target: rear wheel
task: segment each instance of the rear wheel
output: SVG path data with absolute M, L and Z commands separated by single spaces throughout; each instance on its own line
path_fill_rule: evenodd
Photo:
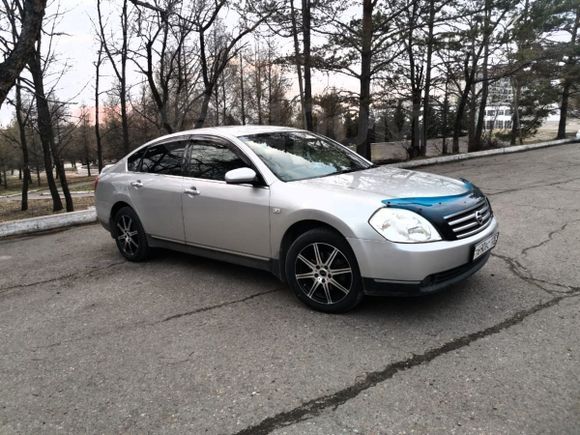
M 116 243 L 121 254 L 130 261 L 138 262 L 147 259 L 150 249 L 148 246 L 145 232 L 137 215 L 133 209 L 129 207 L 123 207 L 115 215 L 113 223 L 113 230 Z
M 359 270 L 354 253 L 344 238 L 330 230 L 322 229 L 313 229 L 296 238 L 287 253 L 285 267 L 287 281 L 293 289 L 300 300 L 309 306 L 317 310 L 332 313 L 340 313 L 348 311 L 356 307 L 360 302 L 363 296 L 361 279 Z

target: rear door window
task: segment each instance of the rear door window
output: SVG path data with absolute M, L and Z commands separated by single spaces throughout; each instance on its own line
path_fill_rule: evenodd
M 178 141 L 155 145 L 148 147 L 142 158 L 140 170 L 142 172 L 171 175 L 183 175 L 183 166 L 184 156 L 187 145 L 187 141 Z

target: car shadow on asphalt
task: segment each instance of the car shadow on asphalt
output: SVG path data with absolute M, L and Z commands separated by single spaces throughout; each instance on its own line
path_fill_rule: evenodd
M 207 272 L 218 276 L 223 273 L 224 278 L 230 279 L 233 277 L 237 277 L 246 279 L 267 280 L 277 283 L 278 279 L 270 272 L 208 258 L 161 248 L 155 248 L 149 261 L 152 262 L 168 262 L 174 265 L 180 265 L 184 267 L 191 267 L 193 264 L 203 272 Z
M 469 298 L 470 293 L 466 287 L 470 281 L 467 281 L 451 286 L 436 293 L 416 296 L 366 296 L 359 307 L 358 310 L 370 313 L 391 311 L 414 313 L 425 312 L 440 309 L 441 307 L 466 303 Z
M 474 292 L 469 291 L 475 278 L 471 277 L 467 280 L 449 287 L 437 293 L 410 297 L 400 297 L 387 296 L 383 297 L 371 296 L 366 296 L 358 307 L 347 315 L 352 316 L 362 315 L 366 317 L 397 315 L 398 316 L 427 316 L 431 314 L 449 310 L 453 311 L 453 307 L 461 307 L 469 304 Z M 278 289 L 298 306 L 310 311 L 308 307 L 304 306 L 295 298 L 287 284 L 281 282 L 270 272 L 193 255 L 164 249 L 156 249 L 151 262 L 169 263 L 187 268 L 193 265 L 201 272 L 217 276 L 223 275 L 224 280 L 238 279 L 246 285 L 255 282 L 260 289 L 269 288 Z

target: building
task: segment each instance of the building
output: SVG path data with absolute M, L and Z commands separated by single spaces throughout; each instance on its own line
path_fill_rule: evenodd
M 494 130 L 509 130 L 512 126 L 512 113 L 513 91 L 510 79 L 505 77 L 490 83 L 488 89 L 488 98 L 484 118 L 484 129 L 489 131 Z

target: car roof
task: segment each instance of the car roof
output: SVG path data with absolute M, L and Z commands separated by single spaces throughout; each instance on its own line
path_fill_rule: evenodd
M 160 140 L 176 137 L 194 135 L 215 135 L 223 137 L 239 137 L 247 135 L 283 131 L 298 131 L 300 130 L 292 127 L 253 125 L 239 125 L 235 126 L 230 126 L 208 127 L 203 128 L 186 130 L 178 132 L 158 138 L 151 142 L 156 142 Z

